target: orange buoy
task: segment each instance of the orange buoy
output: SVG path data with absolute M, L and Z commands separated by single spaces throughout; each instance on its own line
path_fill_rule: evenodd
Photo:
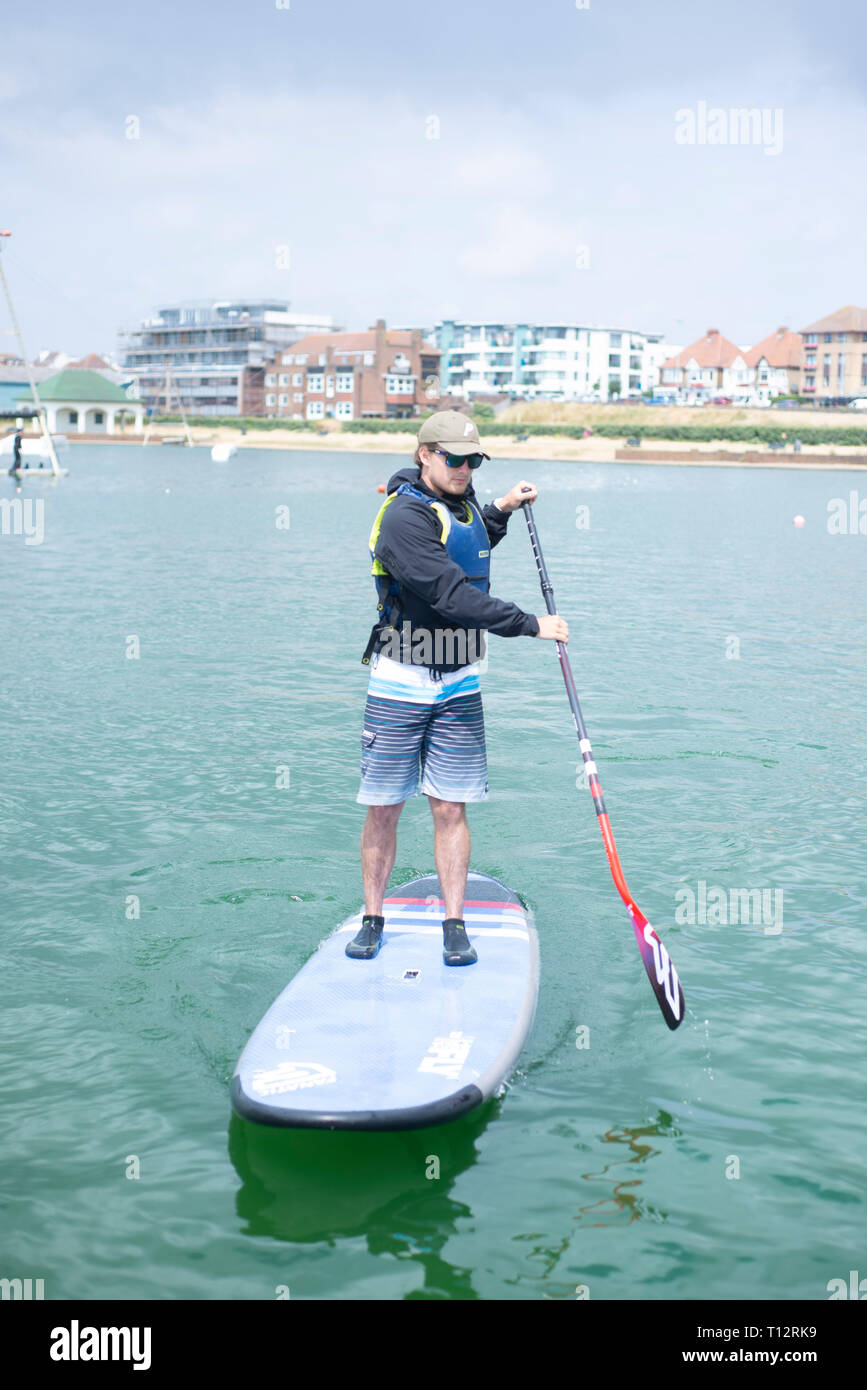
M 379 483 L 377 486 L 378 493 L 386 493 L 386 485 L 383 483 Z

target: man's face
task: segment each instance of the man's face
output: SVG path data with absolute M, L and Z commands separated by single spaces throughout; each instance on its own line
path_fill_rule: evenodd
M 441 446 L 423 446 L 420 452 L 422 463 L 422 480 L 436 493 L 441 496 L 462 496 L 467 489 L 472 471 L 466 461 L 458 468 L 449 467 L 442 453 L 434 451 Z

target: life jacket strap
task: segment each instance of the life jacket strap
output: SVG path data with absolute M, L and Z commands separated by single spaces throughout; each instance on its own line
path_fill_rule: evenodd
M 386 624 L 385 618 L 379 620 L 372 629 L 363 655 L 360 662 L 365 665 L 369 665 L 371 656 L 378 643 L 379 638 Z

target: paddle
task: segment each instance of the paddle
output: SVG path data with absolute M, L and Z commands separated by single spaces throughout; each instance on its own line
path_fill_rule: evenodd
M 565 644 L 557 640 L 556 646 L 577 732 L 585 769 L 613 879 L 619 893 L 627 908 L 644 965 L 658 1003 L 668 1027 L 674 1031 L 682 1022 L 685 1008 L 683 991 L 675 968 L 658 935 L 634 902 L 623 875 L 605 807 L 591 746 L 582 714 Z M 525 500 L 521 505 L 524 509 L 540 579 L 543 596 L 549 614 L 556 614 L 553 590 L 543 558 L 530 502 Z

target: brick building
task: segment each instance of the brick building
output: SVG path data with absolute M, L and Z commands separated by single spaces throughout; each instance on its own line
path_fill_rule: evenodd
M 388 330 L 382 318 L 367 332 L 326 332 L 307 335 L 265 364 L 264 413 L 267 417 L 317 421 L 329 418 L 348 420 L 366 417 L 411 418 L 439 400 L 439 350 L 424 340 L 421 329 Z
M 850 398 L 864 394 L 867 387 L 867 309 L 850 306 L 845 307 L 810 325 L 803 330 L 803 394 L 818 399 Z

